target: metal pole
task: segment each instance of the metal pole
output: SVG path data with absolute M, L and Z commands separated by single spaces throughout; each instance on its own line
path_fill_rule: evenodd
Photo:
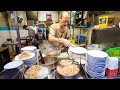
M 84 11 L 82 11 L 81 18 L 81 25 L 85 24 L 84 23 L 84 18 L 83 20 L 84 15 Z
M 13 13 L 15 24 L 15 28 L 17 33 L 18 45 L 19 49 L 19 53 L 21 53 L 21 46 L 20 35 L 18 23 L 17 18 L 16 11 L 13 11 Z

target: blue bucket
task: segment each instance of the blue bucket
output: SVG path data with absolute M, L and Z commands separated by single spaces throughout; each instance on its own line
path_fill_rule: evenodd
M 85 42 L 86 41 L 86 37 L 84 36 L 80 36 L 79 38 L 80 42 Z

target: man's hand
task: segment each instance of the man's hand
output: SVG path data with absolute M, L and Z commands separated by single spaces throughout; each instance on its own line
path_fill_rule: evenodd
M 64 47 L 70 47 L 71 43 L 70 41 L 66 39 L 62 39 L 62 43 L 66 46 Z

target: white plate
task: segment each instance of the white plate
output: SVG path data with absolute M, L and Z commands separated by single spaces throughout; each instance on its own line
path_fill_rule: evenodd
M 34 46 L 27 46 L 20 49 L 24 51 L 27 50 L 27 51 L 30 50 L 28 51 L 33 50 L 38 49 Z
M 89 50 L 88 49 L 87 54 L 93 57 L 101 58 L 108 57 L 108 54 L 105 52 L 98 50 Z
M 4 69 L 10 69 L 17 68 L 23 64 L 23 61 L 14 61 L 7 63 L 4 67 Z
M 75 54 L 86 54 L 87 53 L 87 49 L 86 49 L 82 47 L 71 46 L 70 48 L 69 46 L 69 51 Z
M 19 59 L 19 56 L 20 54 L 16 56 L 15 55 L 15 60 L 26 60 L 34 57 L 36 55 L 33 53 L 29 53 L 32 55 L 30 57 L 22 59 Z

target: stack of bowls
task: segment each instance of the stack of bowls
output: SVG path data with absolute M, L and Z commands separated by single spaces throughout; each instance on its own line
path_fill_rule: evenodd
M 85 66 L 86 71 L 91 78 L 101 78 L 105 76 L 106 63 L 108 58 L 108 54 L 102 51 L 98 50 L 89 50 L 87 53 L 87 62 Z
M 19 58 L 19 55 L 15 56 L 15 60 L 23 61 L 26 66 L 29 67 L 30 67 L 36 64 L 35 59 L 34 61 L 35 54 L 33 53 L 28 53 L 31 54 L 30 57 L 29 57 L 22 59 Z
M 87 51 L 87 49 L 85 49 L 85 48 L 72 45 L 72 46 L 69 47 L 68 51 L 69 57 L 70 57 L 75 60 L 76 59 L 80 59 L 81 56 L 79 55 L 86 55 Z
M 31 53 L 34 53 L 35 55 L 34 60 L 36 64 L 37 62 L 37 55 L 38 57 L 37 52 L 37 48 L 34 46 L 28 46 L 21 48 L 22 53 L 23 51 L 27 51 Z

